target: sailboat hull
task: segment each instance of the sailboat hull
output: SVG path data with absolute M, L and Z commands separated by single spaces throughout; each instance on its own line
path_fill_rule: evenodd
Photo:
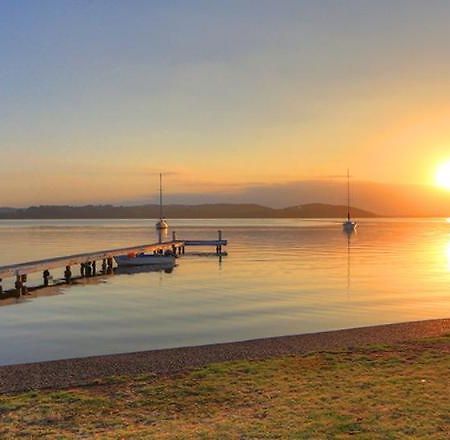
M 167 230 L 169 228 L 168 223 L 164 220 L 162 219 L 155 224 L 157 230 Z
M 357 228 L 358 224 L 355 222 L 349 221 L 347 221 L 343 223 L 343 230 L 346 232 L 354 232 Z
M 160 219 L 156 224 L 156 230 L 160 231 L 164 231 L 168 229 L 170 227 L 169 226 L 163 215 L 163 205 L 162 184 L 162 174 L 160 174 L 160 191 L 159 189 L 160 195 Z
M 355 231 L 357 227 L 357 223 L 351 220 L 350 197 L 350 172 L 348 168 L 347 173 L 347 219 L 343 224 L 343 228 L 344 232 L 350 233 Z

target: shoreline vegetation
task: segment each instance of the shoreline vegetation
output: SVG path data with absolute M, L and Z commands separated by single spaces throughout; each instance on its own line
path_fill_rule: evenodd
M 197 219 L 228 218 L 342 218 L 347 216 L 347 206 L 316 203 L 307 204 L 278 209 L 255 204 L 210 204 L 188 205 L 168 205 L 164 207 L 164 215 L 169 218 Z M 26 208 L 0 208 L 0 219 L 117 219 L 133 219 L 160 218 L 160 205 L 119 206 L 107 205 L 65 206 L 49 205 L 47 206 L 34 206 Z M 354 207 L 351 214 L 359 218 L 371 218 L 378 217 L 376 213 Z
M 443 319 L 380 326 L 180 349 L 165 350 L 1 367 L 0 426 L 1 438 L 108 438 L 218 438 L 223 439 L 280 438 L 355 438 L 362 439 L 411 438 L 444 439 L 450 435 L 450 400 L 448 396 L 448 374 L 450 370 L 450 319 Z M 116 372 L 102 369 L 102 365 L 115 366 Z M 79 369 L 90 365 L 87 376 Z

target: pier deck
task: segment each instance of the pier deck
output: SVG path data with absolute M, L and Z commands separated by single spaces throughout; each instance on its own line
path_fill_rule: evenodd
M 23 275 L 46 270 L 90 262 L 91 261 L 97 261 L 112 258 L 116 256 L 131 253 L 151 252 L 160 250 L 177 249 L 184 246 L 184 241 L 178 240 L 166 242 L 140 245 L 131 247 L 111 249 L 87 253 L 77 254 L 27 262 L 3 266 L 0 266 L 0 279 L 19 275 Z
M 44 284 L 47 287 L 51 269 L 66 267 L 64 275 L 67 282 L 70 282 L 72 278 L 71 266 L 80 265 L 82 276 L 90 276 L 96 274 L 96 261 L 102 261 L 102 273 L 111 273 L 113 268 L 113 260 L 116 256 L 133 253 L 143 253 L 162 252 L 169 250 L 179 254 L 184 254 L 185 246 L 215 246 L 216 254 L 222 256 L 222 246 L 227 246 L 227 240 L 222 240 L 222 231 L 218 231 L 218 240 L 177 240 L 174 231 L 170 241 L 139 245 L 122 248 L 110 249 L 99 251 L 50 258 L 2 266 L 0 266 L 0 293 L 2 293 L 1 280 L 12 277 L 16 277 L 16 288 L 18 292 L 26 291 L 25 283 L 29 274 L 39 272 L 43 272 Z

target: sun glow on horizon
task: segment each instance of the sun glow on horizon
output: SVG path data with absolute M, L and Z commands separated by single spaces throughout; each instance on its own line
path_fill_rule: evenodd
M 439 187 L 444 188 L 448 190 L 450 190 L 450 161 L 447 161 L 439 166 L 436 173 L 436 183 Z

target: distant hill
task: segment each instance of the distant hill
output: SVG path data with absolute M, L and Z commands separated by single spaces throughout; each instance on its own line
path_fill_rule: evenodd
M 279 217 L 286 218 L 342 218 L 347 216 L 347 206 L 339 205 L 334 205 L 315 203 L 305 204 L 277 210 Z M 352 216 L 357 218 L 376 217 L 377 215 L 371 212 L 356 208 L 351 208 L 351 212 Z
M 16 209 L 14 208 L 4 207 L 0 207 L 0 214 L 3 213 L 11 213 L 16 211 Z
M 347 210 L 346 206 L 314 203 L 278 209 L 271 208 L 255 204 L 211 204 L 189 205 L 169 205 L 164 208 L 164 215 L 169 218 L 342 218 L 346 216 Z M 0 208 L 0 219 L 69 219 L 124 218 L 159 218 L 159 205 L 124 206 L 102 205 L 88 205 L 79 207 L 67 206 L 38 206 L 21 209 L 7 208 Z M 352 215 L 357 218 L 366 217 L 377 217 L 374 213 L 356 208 L 352 208 Z

